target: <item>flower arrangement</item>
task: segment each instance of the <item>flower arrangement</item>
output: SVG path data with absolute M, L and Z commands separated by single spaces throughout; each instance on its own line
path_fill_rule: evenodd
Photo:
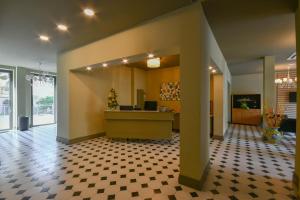
M 112 88 L 109 93 L 108 98 L 108 108 L 114 110 L 115 108 L 116 110 L 119 105 L 117 100 L 117 96 L 118 96 L 115 90 L 115 89 Z
M 269 128 L 277 128 L 279 127 L 281 122 L 283 118 L 283 115 L 282 114 L 278 112 L 274 112 L 273 109 L 268 109 L 265 113 L 265 119 L 266 123 Z
M 266 128 L 264 128 L 263 135 L 263 140 L 270 143 L 278 143 L 282 138 L 282 133 L 278 131 L 278 129 L 283 118 L 283 114 L 279 112 L 277 112 L 272 109 L 266 109 L 264 116 L 265 121 L 266 125 Z

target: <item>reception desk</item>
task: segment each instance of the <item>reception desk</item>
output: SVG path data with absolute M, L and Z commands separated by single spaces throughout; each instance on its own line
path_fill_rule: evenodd
M 172 135 L 172 124 L 174 116 L 172 112 L 145 111 L 105 111 L 104 115 L 105 119 L 105 127 L 106 135 L 111 138 L 146 139 L 171 139 Z

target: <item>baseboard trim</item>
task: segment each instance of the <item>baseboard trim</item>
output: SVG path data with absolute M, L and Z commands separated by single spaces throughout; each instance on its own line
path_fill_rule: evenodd
M 228 136 L 228 129 L 227 129 L 224 134 L 225 135 L 219 136 L 221 135 L 213 135 L 213 137 L 211 138 L 218 140 L 224 141 Z
M 78 143 L 83 141 L 93 139 L 99 137 L 105 136 L 106 135 L 105 132 L 101 132 L 103 133 L 99 133 L 95 134 L 82 137 L 71 139 L 70 140 L 68 139 L 57 136 L 56 141 L 60 142 L 67 145 Z
M 202 176 L 200 180 L 197 180 L 183 175 L 179 175 L 179 184 L 180 184 L 190 187 L 194 189 L 201 190 L 206 180 L 210 167 L 210 163 L 209 162 L 206 166 Z
M 213 137 L 211 138 L 218 140 L 224 141 L 225 140 L 225 136 L 213 135 Z

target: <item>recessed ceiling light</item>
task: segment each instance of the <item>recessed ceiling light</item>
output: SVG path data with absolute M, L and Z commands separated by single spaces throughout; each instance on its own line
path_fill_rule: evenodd
M 44 35 L 41 35 L 39 36 L 40 40 L 45 41 L 49 41 L 50 40 L 48 36 Z
M 90 17 L 94 16 L 95 15 L 95 11 L 93 9 L 89 8 L 85 8 L 84 10 L 84 14 Z
M 154 54 L 153 53 L 149 53 L 151 54 L 148 54 L 148 58 L 154 58 Z
M 103 63 L 102 66 L 103 67 L 107 67 L 109 65 L 107 63 Z
M 214 68 L 211 66 L 209 66 L 209 70 L 212 70 Z
M 91 71 L 92 69 L 93 68 L 89 66 L 87 67 L 86 68 L 87 71 Z
M 125 64 L 129 63 L 128 62 L 128 59 L 124 58 L 123 60 L 122 58 L 122 62 Z
M 63 24 L 59 24 L 58 23 L 57 28 L 62 31 L 67 31 L 68 29 L 69 28 L 65 25 Z
M 216 73 L 217 72 L 215 68 L 214 70 L 213 68 L 212 73 Z

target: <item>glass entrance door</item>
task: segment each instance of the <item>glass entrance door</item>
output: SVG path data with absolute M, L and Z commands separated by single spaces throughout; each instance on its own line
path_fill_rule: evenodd
M 56 110 L 55 91 L 55 87 L 56 87 L 55 83 L 56 81 L 55 77 L 49 76 L 47 82 L 41 81 L 43 82 L 40 81 L 38 76 L 35 76 L 32 82 L 32 122 L 33 126 L 36 126 L 50 124 L 56 123 Z
M 13 119 L 12 112 L 13 92 L 12 94 L 13 88 L 12 73 L 11 71 L 1 70 L 0 68 L 0 131 L 12 129 L 12 123 Z

